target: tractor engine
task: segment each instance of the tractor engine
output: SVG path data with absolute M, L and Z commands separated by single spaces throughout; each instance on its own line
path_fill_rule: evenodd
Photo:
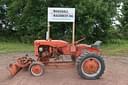
M 50 58 L 55 58 L 53 59 L 58 60 L 60 55 L 63 53 L 56 47 L 44 46 L 39 46 L 38 52 L 39 52 L 38 60 L 44 63 L 44 64 L 48 64 Z

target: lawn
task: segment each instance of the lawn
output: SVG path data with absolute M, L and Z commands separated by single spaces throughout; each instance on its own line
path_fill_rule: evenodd
M 118 43 L 110 43 L 112 44 L 108 43 L 110 44 L 105 44 L 102 46 L 102 50 L 104 55 L 117 56 L 127 56 L 128 54 L 128 40 L 124 40 L 126 41 L 121 41 Z
M 0 53 L 6 53 L 10 52 L 8 53 L 15 52 L 32 52 L 33 50 L 33 45 L 31 44 L 27 44 L 16 42 L 0 42 Z
M 20 52 L 33 52 L 34 51 L 33 44 L 27 44 L 16 42 L 0 42 L 0 53 L 5 53 Z M 103 44 L 101 48 L 102 48 L 102 53 L 105 55 L 113 56 L 117 56 L 120 55 L 118 56 L 124 55 L 128 55 L 128 41 L 122 41 L 124 42 L 114 44 L 110 43 L 112 44 L 108 43 L 110 44 Z

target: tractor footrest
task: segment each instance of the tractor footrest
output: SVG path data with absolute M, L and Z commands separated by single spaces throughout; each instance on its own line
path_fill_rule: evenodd
M 72 68 L 76 65 L 74 63 L 69 61 L 70 62 L 64 61 L 66 62 L 49 62 L 46 67 L 47 68 L 57 68 L 61 69 L 66 68 Z

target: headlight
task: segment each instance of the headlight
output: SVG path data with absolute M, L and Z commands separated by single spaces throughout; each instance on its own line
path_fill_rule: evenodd
M 39 52 L 42 52 L 43 50 L 43 48 L 41 46 L 39 49 Z

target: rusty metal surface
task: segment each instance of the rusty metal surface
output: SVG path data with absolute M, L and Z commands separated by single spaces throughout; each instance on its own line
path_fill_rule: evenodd
M 46 68 L 50 69 L 48 68 L 52 69 L 50 68 L 55 69 L 53 68 L 57 69 L 55 68 L 59 69 L 62 69 L 73 68 L 75 65 L 76 64 L 70 61 L 65 61 L 67 62 L 49 62 L 46 67 Z
M 23 68 L 29 66 L 34 60 L 32 58 L 26 57 L 21 57 L 17 59 L 16 62 L 16 63 L 18 66 Z
M 32 58 L 26 57 L 21 57 L 17 59 L 16 58 L 16 62 L 12 64 L 9 64 L 8 70 L 9 70 L 11 76 L 15 76 L 20 70 L 26 67 L 30 67 L 29 66 L 34 60 Z

